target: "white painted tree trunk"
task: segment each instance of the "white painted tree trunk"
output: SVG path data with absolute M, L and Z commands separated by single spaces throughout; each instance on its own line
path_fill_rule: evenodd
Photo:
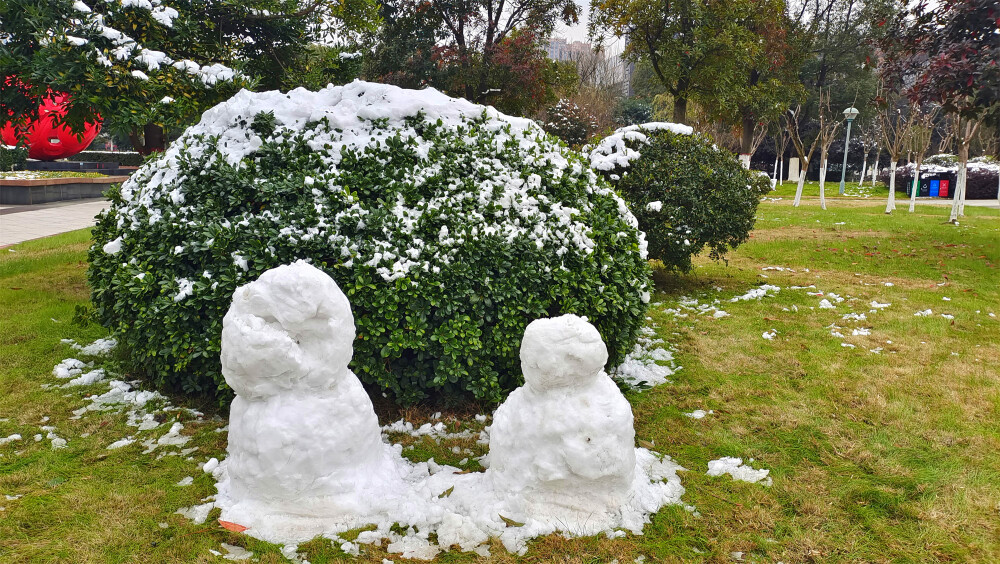
M 799 175 L 798 183 L 795 197 L 793 207 L 798 207 L 800 204 L 802 194 L 806 175 L 807 166 L 802 168 Z
M 751 155 L 747 154 L 739 154 L 739 160 L 743 167 L 748 170 L 750 169 Z
M 965 215 L 964 211 L 967 197 L 967 164 L 961 164 L 959 172 L 962 178 L 961 183 L 961 194 L 959 202 L 959 208 L 958 212 L 959 216 L 964 217 Z
M 772 185 L 774 185 L 776 181 L 778 172 L 778 164 L 779 160 L 777 157 L 775 160 L 774 167 L 772 173 Z
M 920 183 L 921 169 L 921 162 L 918 160 L 915 172 L 914 183 L 911 189 L 909 209 L 911 213 L 915 211 L 915 199 L 917 194 L 919 190 Z
M 820 172 L 819 186 L 820 190 L 820 204 L 822 210 L 826 210 L 825 191 L 825 181 L 827 165 L 827 161 L 825 160 L 821 163 Z
M 888 199 L 885 211 L 886 214 L 891 214 L 895 207 L 895 183 L 896 177 L 895 173 L 896 169 L 896 164 L 894 160 L 890 166 L 890 178 Z
M 953 201 L 949 221 L 956 224 L 959 214 L 959 203 L 964 188 L 963 183 L 963 167 L 964 163 L 959 163 L 959 169 L 956 176 L 956 183 L 954 188 Z
M 879 155 L 877 153 L 875 163 L 871 171 L 872 183 L 873 187 L 877 178 L 878 170 L 879 159 Z
M 863 187 L 865 175 L 867 168 L 867 160 L 868 156 L 867 151 L 864 156 L 862 169 L 859 181 L 859 188 Z
M 998 170 L 998 190 L 997 195 L 998 205 L 1000 205 L 1000 170 Z
M 783 185 L 784 180 L 783 177 L 783 159 L 779 159 L 779 163 L 778 182 L 779 184 Z M 998 200 L 1000 200 L 1000 194 L 998 194 Z

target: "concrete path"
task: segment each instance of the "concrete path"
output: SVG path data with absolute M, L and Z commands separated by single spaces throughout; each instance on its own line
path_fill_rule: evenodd
M 108 201 L 103 199 L 73 200 L 46 204 L 22 206 L 0 206 L 0 248 L 26 241 L 93 226 L 96 214 L 108 206 Z

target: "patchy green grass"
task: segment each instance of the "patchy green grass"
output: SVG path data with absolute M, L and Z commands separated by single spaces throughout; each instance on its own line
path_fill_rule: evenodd
M 761 204 L 754 236 L 723 265 L 700 259 L 690 275 L 657 273 L 658 289 L 648 315 L 683 367 L 668 384 L 628 396 L 634 407 L 637 435 L 690 470 L 680 475 L 698 515 L 670 506 L 656 514 L 642 536 L 619 539 L 546 537 L 535 542 L 525 557 L 510 556 L 495 542 L 489 559 L 454 552 L 439 556 L 440 562 L 631 562 L 640 555 L 657 562 L 728 561 L 737 550 L 749 562 L 995 562 L 1000 560 L 1000 328 L 1000 311 L 1000 212 L 970 207 L 959 226 L 946 224 L 948 208 L 927 206 L 886 216 L 880 203 L 837 198 L 824 213 L 813 198 L 793 209 L 787 184 L 776 191 L 783 200 Z M 86 405 L 85 394 L 105 392 L 107 386 L 61 389 L 51 372 L 56 362 L 80 354 L 59 341 L 68 337 L 84 344 L 104 334 L 100 327 L 73 325 L 74 307 L 88 303 L 84 275 L 89 233 L 82 231 L 18 245 L 0 255 L 0 438 L 19 432 L 24 438 L 0 447 L 0 562 L 214 562 L 222 542 L 247 547 L 262 562 L 284 562 L 277 547 L 225 530 L 213 520 L 197 526 L 174 512 L 214 493 L 212 481 L 197 465 L 225 451 L 224 419 L 198 403 L 186 405 L 206 412 L 202 418 L 185 411 L 167 412 L 157 429 L 141 432 L 127 426 L 123 413 L 99 412 L 72 419 L 72 411 Z M 408 457 L 452 463 L 485 452 L 473 439 L 440 442 L 403 436 Z M 145 455 L 139 442 L 114 451 L 105 447 L 127 435 L 141 439 L 162 436 L 175 419 L 183 422 L 191 457 Z M 754 458 L 753 466 L 770 469 L 774 482 L 770 487 L 705 476 L 708 461 L 724 456 Z M 323 538 L 298 547 L 311 562 L 402 560 L 367 545 L 359 558 L 349 557 Z M 430 407 L 399 410 L 376 402 L 384 424 L 403 415 L 417 425 L 430 420 Z M 465 411 L 444 414 L 450 430 L 482 428 L 471 416 L 482 409 L 472 405 Z M 720 319 L 681 307 L 683 296 L 714 305 L 732 315 Z M 763 283 L 780 286 L 778 294 L 758 300 L 728 301 Z M 53 451 L 50 439 L 32 440 L 42 425 L 53 425 L 68 447 Z M 715 412 L 699 421 L 682 415 L 696 408 Z M 843 320 L 846 313 L 865 313 L 863 322 Z M 187 475 L 195 478 L 191 487 L 174 486 Z M 871 300 L 892 305 L 872 313 Z M 820 309 L 823 297 L 835 302 L 835 309 Z M 855 328 L 868 328 L 868 335 L 851 335 Z M 913 316 L 929 308 L 933 315 Z

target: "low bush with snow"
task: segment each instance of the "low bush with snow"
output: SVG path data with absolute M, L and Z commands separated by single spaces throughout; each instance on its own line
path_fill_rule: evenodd
M 98 219 L 88 275 L 98 319 L 112 329 L 134 370 L 159 385 L 230 397 L 220 373 L 220 327 L 235 288 L 256 278 L 267 269 L 303 258 L 330 274 L 349 297 L 358 326 L 352 370 L 366 383 L 387 390 L 404 403 L 437 396 L 499 400 L 520 383 L 518 350 L 524 329 L 532 319 L 568 313 L 587 316 L 600 331 L 611 352 L 610 365 L 617 365 L 632 348 L 644 319 L 648 271 L 642 234 L 623 201 L 574 153 L 564 148 L 529 120 L 514 118 L 431 90 L 411 91 L 384 85 L 358 82 L 317 91 L 242 93 L 211 110 L 157 159 L 149 162 L 111 195 L 111 207 Z
M 707 246 L 711 259 L 722 259 L 725 253 L 746 241 L 754 225 L 756 209 L 761 196 L 770 189 L 769 179 L 743 168 L 734 154 L 717 148 L 709 138 L 693 133 L 691 127 L 677 124 L 655 122 L 621 128 L 592 147 L 588 147 L 591 166 L 611 181 L 636 215 L 640 227 L 648 237 L 650 258 L 659 259 L 668 267 L 684 271 L 691 270 L 691 258 Z

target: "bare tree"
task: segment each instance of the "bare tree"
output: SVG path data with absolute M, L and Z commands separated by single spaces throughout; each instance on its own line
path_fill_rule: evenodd
M 959 113 L 956 118 L 956 132 L 958 143 L 958 156 L 959 166 L 953 204 L 949 221 L 957 224 L 957 218 L 964 215 L 964 211 L 966 195 L 967 165 L 970 145 L 978 129 L 982 122 L 982 118 L 962 118 Z
M 895 209 L 895 185 L 897 164 L 907 143 L 909 132 L 913 122 L 912 111 L 905 115 L 900 107 L 894 104 L 886 104 L 881 110 L 878 116 L 883 144 L 890 157 L 890 170 L 889 193 L 885 214 L 891 214 Z
M 826 175 L 828 166 L 827 157 L 829 149 L 836 137 L 837 130 L 840 128 L 841 123 L 830 110 L 830 96 L 828 92 L 825 102 L 820 91 L 819 119 L 820 127 L 819 132 L 821 156 L 820 161 L 820 173 L 819 182 L 821 209 L 826 210 L 825 191 L 825 187 Z
M 953 149 L 956 129 L 956 114 L 950 114 L 944 119 L 942 119 L 939 125 L 940 137 L 937 149 L 937 153 L 953 153 Z
M 940 107 L 934 107 L 926 110 L 914 104 L 910 109 L 911 117 L 911 126 L 907 142 L 910 150 L 916 158 L 916 164 L 910 199 L 909 212 L 915 212 L 915 199 L 919 188 L 922 162 L 930 146 L 936 120 Z
M 877 133 L 877 121 L 859 123 L 859 133 L 858 138 L 862 144 L 863 152 L 863 163 L 860 176 L 859 187 L 863 186 L 865 174 L 868 169 L 868 158 L 870 153 L 873 148 L 877 148 L 878 144 Z
M 783 184 L 783 163 L 784 157 L 789 141 L 789 137 L 788 133 L 780 123 L 777 126 L 777 131 L 774 132 L 772 137 L 774 142 L 776 159 L 775 160 L 775 166 L 772 180 L 772 184 L 778 183 Z
M 823 151 L 824 158 L 838 126 L 839 122 L 833 119 L 829 114 L 829 92 L 825 96 L 820 89 L 819 98 L 819 126 L 818 133 L 812 141 L 807 150 L 801 136 L 799 118 L 801 114 L 801 106 L 797 106 L 794 110 L 790 110 L 785 117 L 785 124 L 791 140 L 799 157 L 801 167 L 799 179 L 793 206 L 799 206 L 807 171 L 816 148 L 822 143 L 827 143 Z M 826 209 L 823 188 L 824 165 L 821 161 L 821 189 L 820 196 L 822 209 Z
M 793 206 L 798 207 L 800 203 L 807 170 L 814 151 L 819 141 L 819 136 L 815 137 L 807 150 L 802 140 L 800 133 L 800 129 L 799 118 L 801 114 L 801 105 L 799 105 L 793 110 L 789 110 L 785 117 L 786 130 L 800 160 L 800 171 L 796 193 Z

